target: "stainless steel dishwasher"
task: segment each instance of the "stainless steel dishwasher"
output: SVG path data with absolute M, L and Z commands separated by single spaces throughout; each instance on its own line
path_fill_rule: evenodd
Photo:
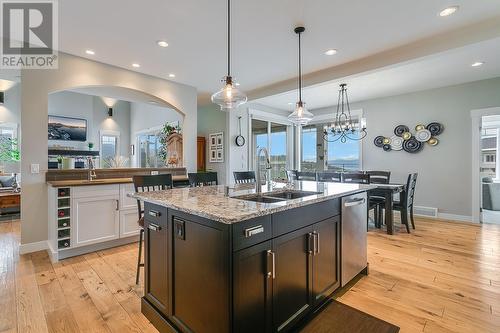
M 342 266 L 341 267 L 341 285 L 344 286 L 348 283 L 367 266 L 367 192 L 357 194 L 341 198 L 342 202 L 341 243 L 342 248 L 341 255 Z

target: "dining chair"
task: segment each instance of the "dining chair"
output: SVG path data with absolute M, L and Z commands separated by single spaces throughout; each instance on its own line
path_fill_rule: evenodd
M 343 173 L 342 176 L 342 182 L 345 183 L 367 184 L 370 184 L 370 175 L 368 174 L 356 172 L 353 172 L 349 173 Z
M 299 181 L 316 181 L 317 179 L 317 173 L 315 172 L 305 172 L 297 171 L 296 174 L 296 179 Z
M 385 198 L 382 196 L 376 196 L 371 195 L 369 198 L 369 210 L 374 209 L 374 220 L 376 227 L 380 227 L 382 222 L 382 218 L 383 206 L 385 206 Z M 370 175 L 370 184 L 389 184 L 390 180 L 391 172 L 389 171 L 366 171 L 363 173 Z
M 393 203 L 393 210 L 400 211 L 401 217 L 401 223 L 405 225 L 408 233 L 410 233 L 408 218 L 408 214 L 411 220 L 412 228 L 415 229 L 414 216 L 414 200 L 415 194 L 416 184 L 418 173 L 414 173 L 408 175 L 407 183 L 405 191 L 401 193 L 400 200 Z
M 373 184 L 389 184 L 390 182 L 391 171 L 365 171 L 365 175 L 366 174 L 370 175 L 370 183 Z
M 286 170 L 287 178 L 289 182 L 297 180 L 297 170 Z
M 206 172 L 204 173 L 188 173 L 188 177 L 190 186 L 192 187 L 209 186 L 214 185 L 218 185 L 217 172 Z
M 249 171 L 239 172 L 235 171 L 233 173 L 235 181 L 236 184 L 253 183 L 257 182 L 256 181 L 255 171 Z
M 341 182 L 342 175 L 338 172 L 331 172 L 325 171 L 327 172 L 323 172 L 317 173 L 317 180 L 320 182 Z
M 163 190 L 172 189 L 173 185 L 172 176 L 171 174 L 162 174 L 158 175 L 137 175 L 133 176 L 133 181 L 135 192 L 141 192 L 158 191 Z M 138 223 L 140 227 L 139 240 L 139 249 L 137 265 L 136 276 L 136 284 L 139 284 L 140 267 L 144 267 L 144 263 L 141 262 L 142 252 L 142 245 L 144 237 L 144 209 L 140 200 L 137 198 L 138 216 Z

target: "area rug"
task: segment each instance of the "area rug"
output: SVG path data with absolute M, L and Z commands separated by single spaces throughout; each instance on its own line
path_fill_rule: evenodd
M 400 328 L 396 326 L 358 310 L 337 301 L 333 300 L 330 304 L 326 305 L 311 321 L 302 328 L 300 332 L 307 333 L 379 333 L 395 333 L 399 332 Z

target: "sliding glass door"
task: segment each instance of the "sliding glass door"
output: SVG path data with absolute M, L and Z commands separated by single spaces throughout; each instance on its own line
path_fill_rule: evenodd
M 251 124 L 252 141 L 253 153 L 251 157 L 253 161 L 253 169 L 256 170 L 255 157 L 257 152 L 260 147 L 264 147 L 268 149 L 270 157 L 271 168 L 268 172 L 271 179 L 280 178 L 286 178 L 286 170 L 291 160 L 290 154 L 288 152 L 289 145 L 288 145 L 290 125 L 283 124 L 271 121 L 256 119 L 252 119 Z M 260 156 L 260 165 L 263 166 L 265 162 L 264 157 Z

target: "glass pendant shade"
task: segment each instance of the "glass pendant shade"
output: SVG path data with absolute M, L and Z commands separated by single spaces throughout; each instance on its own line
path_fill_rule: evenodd
M 310 122 L 313 118 L 313 114 L 308 111 L 306 107 L 304 102 L 300 101 L 296 103 L 295 111 L 287 117 L 294 124 L 303 126 Z
M 224 87 L 220 90 L 212 95 L 211 99 L 214 104 L 218 104 L 222 111 L 228 111 L 234 109 L 243 104 L 247 102 L 247 96 L 234 85 L 231 77 L 225 77 L 223 81 L 224 81 Z

